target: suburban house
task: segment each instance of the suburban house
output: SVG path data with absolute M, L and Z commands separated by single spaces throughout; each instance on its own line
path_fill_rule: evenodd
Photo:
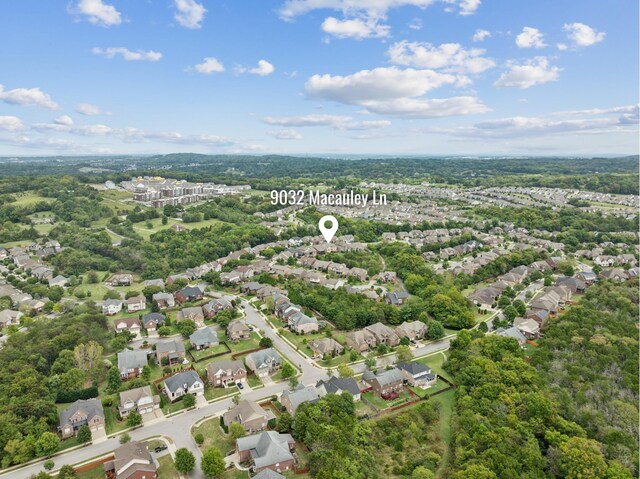
M 127 331 L 133 334 L 137 337 L 140 335 L 141 327 L 140 320 L 136 317 L 131 317 L 127 318 L 117 319 L 114 324 L 115 332 L 120 333 Z
M 259 377 L 263 377 L 271 374 L 281 368 L 282 362 L 278 353 L 272 348 L 261 350 L 248 354 L 245 360 L 247 367 Z
M 325 354 L 334 355 L 340 355 L 344 351 L 344 347 L 333 338 L 322 338 L 320 339 L 316 339 L 307 344 L 313 352 L 313 359 L 322 358 Z
M 421 321 L 406 321 L 396 327 L 395 332 L 399 338 L 407 337 L 411 341 L 413 341 L 424 338 L 427 332 L 427 328 L 426 324 Z
M 527 318 L 515 317 L 513 324 L 527 339 L 536 339 L 540 337 L 540 324 L 531 318 Z
M 203 298 L 203 293 L 201 289 L 197 287 L 190 286 L 186 286 L 186 287 L 176 292 L 175 297 L 176 301 L 180 303 L 191 301 L 195 301 L 199 300 Z
M 129 313 L 141 311 L 146 309 L 146 299 L 144 295 L 137 295 L 139 296 L 132 297 L 126 300 L 127 306 L 127 310 Z
M 117 287 L 118 286 L 130 286 L 133 281 L 133 276 L 130 274 L 113 274 L 103 283 L 107 286 Z
M 49 280 L 48 279 L 48 283 L 49 287 L 57 286 L 65 288 L 69 283 L 69 279 L 64 276 L 60 275 L 59 275 Z
M 269 420 L 276 418 L 272 411 L 263 409 L 259 404 L 254 401 L 246 400 L 241 400 L 237 405 L 222 415 L 225 426 L 229 427 L 233 421 L 241 424 L 248 433 L 252 433 L 261 431 L 267 427 Z
M 191 394 L 195 396 L 202 396 L 204 393 L 204 383 L 196 371 L 190 370 L 186 371 L 180 372 L 164 380 L 165 388 L 165 392 L 167 396 L 172 402 L 185 395 L 186 394 Z
M 23 315 L 23 312 L 7 309 L 0 312 L 0 329 L 9 326 L 16 325 L 20 325 L 20 319 Z
M 151 332 L 156 330 L 160 327 L 164 325 L 165 321 L 165 316 L 160 313 L 148 313 L 143 316 L 142 321 L 143 325 L 146 330 Z
M 102 304 L 102 313 L 106 315 L 114 315 L 118 313 L 122 310 L 123 306 L 123 301 L 116 299 L 106 299 Z
M 398 306 L 403 304 L 409 297 L 409 293 L 403 290 L 396 292 L 390 292 L 386 293 L 384 297 L 385 301 L 389 304 Z
M 500 328 L 496 330 L 496 334 L 503 337 L 512 338 L 517 340 L 520 346 L 523 346 L 526 342 L 526 338 L 520 330 L 514 326 L 506 329 L 504 328 Z
M 377 346 L 377 341 L 375 336 L 371 332 L 366 329 L 348 332 L 346 338 L 346 342 L 347 346 L 356 351 L 360 352 L 364 352 Z
M 114 459 L 104 463 L 104 467 L 107 477 L 112 477 L 115 479 L 157 479 L 157 470 L 155 462 L 150 453 L 145 443 L 133 441 L 121 446 L 114 451 Z
M 173 294 L 165 292 L 160 292 L 152 295 L 152 301 L 156 303 L 160 309 L 171 308 L 175 306 L 175 299 Z
M 144 350 L 131 350 L 125 349 L 117 354 L 118 368 L 122 379 L 128 379 L 136 377 L 141 374 L 144 367 L 148 362 L 148 353 Z
M 361 398 L 361 392 L 357 382 L 352 378 L 339 378 L 334 376 L 327 380 L 321 380 L 317 382 L 316 389 L 320 397 L 323 397 L 327 394 L 333 393 L 338 395 L 344 392 L 350 393 L 354 401 L 359 401 Z
M 94 398 L 95 399 L 78 400 L 60 413 L 60 424 L 58 429 L 61 431 L 62 438 L 65 439 L 75 435 L 78 429 L 83 425 L 88 425 L 91 431 L 103 430 L 105 426 L 105 417 L 101 401 Z
M 242 361 L 239 360 L 223 359 L 221 360 L 210 362 L 206 367 L 208 382 L 215 387 L 226 387 L 245 380 L 247 375 L 247 372 Z
M 316 402 L 320 399 L 320 395 L 314 386 L 308 386 L 306 387 L 299 385 L 292 390 L 288 390 L 283 392 L 280 398 L 280 402 L 293 417 L 297 409 L 302 404 L 308 402 L 312 403 Z
M 158 365 L 172 365 L 182 363 L 185 358 L 185 350 L 184 345 L 180 339 L 171 339 L 169 340 L 161 341 L 156 344 L 156 360 Z M 166 357 L 168 359 L 163 362 Z
M 260 472 L 267 468 L 277 472 L 290 470 L 294 467 L 295 460 L 292 453 L 295 449 L 295 442 L 293 438 L 290 434 L 280 434 L 274 431 L 265 431 L 257 434 L 240 438 L 236 440 L 236 451 L 239 456 L 239 462 L 251 462 L 253 472 Z
M 385 344 L 386 346 L 393 347 L 399 344 L 400 339 L 394 330 L 380 322 L 371 325 L 364 328 L 374 336 L 377 344 Z
M 305 314 L 301 312 L 297 312 L 287 318 L 288 323 L 292 331 L 296 332 L 298 334 L 303 334 L 313 332 L 317 332 L 319 329 L 319 323 L 315 317 L 310 317 Z
M 201 329 L 197 330 L 189 337 L 192 348 L 196 350 L 202 350 L 219 344 L 218 338 L 216 333 L 211 327 L 206 327 Z
M 152 394 L 150 386 L 144 386 L 121 392 L 120 393 L 120 400 L 119 413 L 121 417 L 127 417 L 131 411 L 136 411 L 141 414 L 144 414 L 152 412 L 160 407 L 160 396 Z
M 400 362 L 395 366 L 401 373 L 403 378 L 409 385 L 425 389 L 430 387 L 437 382 L 437 375 L 433 374 L 430 368 L 423 364 L 414 361 L 412 362 Z
M 364 372 L 362 379 L 365 384 L 372 388 L 373 391 L 384 399 L 393 399 L 403 387 L 403 376 L 399 369 L 393 367 L 393 369 L 381 371 L 375 374 L 368 370 Z
M 216 299 L 211 301 L 203 306 L 203 310 L 205 317 L 209 319 L 213 317 L 223 310 L 230 309 L 234 308 L 228 300 L 220 298 L 222 299 Z
M 197 306 L 198 307 L 191 307 L 185 308 L 178 312 L 176 318 L 176 322 L 179 323 L 185 320 L 190 320 L 194 322 L 196 326 L 200 327 L 204 326 L 204 315 L 201 307 Z
M 251 331 L 247 325 L 243 321 L 239 320 L 231 321 L 227 327 L 227 336 L 229 340 L 236 342 L 242 340 L 249 339 Z

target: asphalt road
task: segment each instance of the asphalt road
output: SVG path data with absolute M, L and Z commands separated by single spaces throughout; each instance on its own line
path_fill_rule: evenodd
M 191 479 L 206 479 L 200 469 L 201 454 L 191 435 L 191 427 L 204 418 L 219 415 L 229 409 L 233 404 L 232 398 L 219 400 L 175 416 L 156 420 L 139 429 L 129 433 L 132 439 L 141 441 L 154 436 L 162 435 L 172 439 L 177 449 L 184 447 L 192 451 L 196 457 L 196 468 L 190 474 Z M 328 378 L 327 369 L 319 367 L 310 359 L 302 355 L 285 341 L 269 326 L 264 317 L 247 302 L 242 300 L 247 323 L 261 330 L 263 335 L 272 339 L 275 347 L 302 371 L 299 382 L 305 385 L 315 384 L 319 380 Z M 117 437 L 102 441 L 87 447 L 67 452 L 54 458 L 55 470 L 66 464 L 75 465 L 110 453 L 120 446 Z M 242 398 L 256 401 L 279 394 L 289 387 L 287 382 L 281 382 L 257 389 L 246 389 L 242 391 Z M 26 479 L 42 471 L 44 460 L 27 466 L 0 474 L 1 479 Z M 415 356 L 422 356 L 449 349 L 449 338 L 418 347 L 413 350 Z M 395 354 L 379 359 L 380 366 L 395 362 Z M 352 366 L 355 372 L 360 374 L 366 368 L 363 362 Z

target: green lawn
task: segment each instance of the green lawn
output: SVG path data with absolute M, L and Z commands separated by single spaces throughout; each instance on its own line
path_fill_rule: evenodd
M 226 471 L 220 477 L 219 475 L 219 479 L 247 479 L 250 477 L 248 472 L 246 471 L 241 471 L 237 469 L 234 466 Z
M 48 198 L 40 196 L 36 194 L 32 191 L 28 191 L 14 194 L 16 200 L 10 204 L 13 206 L 29 206 L 41 201 L 49 202 L 50 203 L 53 201 L 52 198 Z
M 229 349 L 223 342 L 213 347 L 198 351 L 194 349 L 191 349 L 190 352 L 196 362 L 200 362 L 203 358 L 207 358 L 212 355 L 219 354 L 223 353 L 227 353 Z M 189 341 L 185 341 L 185 347 L 188 349 L 190 346 Z M 218 357 L 207 359 L 207 362 L 216 360 L 220 357 Z
M 105 473 L 104 468 L 102 464 L 101 464 L 92 468 L 80 473 L 77 473 L 76 478 L 79 479 L 105 479 Z
M 198 426 L 192 429 L 192 434 L 194 437 L 198 434 L 202 434 L 204 437 L 204 442 L 200 447 L 203 451 L 212 446 L 217 448 L 225 455 L 235 447 L 234 441 L 231 436 L 223 432 L 220 426 L 220 420 L 218 416 L 205 421 Z
M 237 343 L 229 342 L 228 344 L 231 349 L 233 353 L 242 352 L 253 349 L 260 348 L 259 344 L 260 338 L 256 332 L 250 332 L 250 339 L 240 341 Z
M 370 391 L 362 394 L 362 400 L 369 404 L 374 406 L 376 409 L 380 410 L 387 409 L 388 403 L 374 392 Z
M 445 389 L 450 386 L 442 380 L 438 380 L 435 385 L 431 386 L 430 388 L 424 389 L 416 387 L 409 387 L 414 393 L 422 398 L 427 397 L 441 390 Z
M 128 428 L 125 420 L 119 421 L 118 418 L 118 412 L 116 406 L 112 406 L 110 407 L 104 407 L 105 419 L 106 427 L 106 431 L 109 435 L 123 430 Z
M 214 387 L 208 384 L 205 387 L 204 397 L 209 401 L 225 396 L 232 394 L 239 394 L 238 388 L 234 386 L 227 388 L 218 387 Z
M 447 469 L 450 459 L 450 446 L 452 439 L 452 412 L 453 414 L 455 391 L 451 390 L 434 397 L 429 400 L 435 405 L 439 405 L 440 409 L 439 424 L 439 434 L 445 448 L 441 463 L 437 472 L 437 477 L 442 478 L 447 477 L 443 474 Z
M 158 458 L 159 466 L 157 471 L 159 479 L 179 479 L 182 477 L 176 469 L 175 464 L 170 454 L 166 454 Z
M 435 354 L 430 356 L 425 357 L 415 360 L 418 362 L 426 365 L 431 368 L 433 372 L 446 379 L 451 381 L 451 377 L 444 371 L 442 367 L 445 361 L 445 358 L 443 354 Z

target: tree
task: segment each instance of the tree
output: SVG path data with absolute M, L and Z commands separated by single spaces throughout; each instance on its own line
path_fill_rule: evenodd
M 411 477 L 411 479 L 435 479 L 435 474 L 430 470 L 423 466 L 417 466 L 413 471 Z
M 444 328 L 441 322 L 437 321 L 438 320 L 434 320 L 429 323 L 428 328 L 427 336 L 431 339 L 436 340 L 441 339 L 445 334 Z
M 197 327 L 194 321 L 189 319 L 186 319 L 177 324 L 177 328 L 181 335 L 185 338 L 187 338 L 197 330 Z
M 142 417 L 140 413 L 136 411 L 131 411 L 127 417 L 126 424 L 130 427 L 134 427 L 139 425 L 142 424 Z
M 349 378 L 353 377 L 355 373 L 354 373 L 353 369 L 346 364 L 342 363 L 338 365 L 337 370 L 341 378 Z
M 60 439 L 58 435 L 47 431 L 42 434 L 37 440 L 35 444 L 36 452 L 37 456 L 49 456 L 56 452 L 58 448 L 60 443 Z
M 237 421 L 233 421 L 229 427 L 229 433 L 234 440 L 244 436 L 246 433 L 244 426 L 238 422 Z
M 375 357 L 370 357 L 372 356 L 368 357 L 367 357 L 364 362 L 367 369 L 372 370 L 376 367 L 377 361 Z
M 192 394 L 186 394 L 183 398 L 183 403 L 185 407 L 190 408 L 194 406 L 196 402 L 196 397 Z
M 515 307 L 511 305 L 508 305 L 503 311 L 504 316 L 508 322 L 513 322 L 513 321 L 517 316 L 517 311 Z
M 295 376 L 291 376 L 289 379 L 289 385 L 291 389 L 293 389 L 297 387 L 299 383 L 298 378 Z
M 223 474 L 225 470 L 225 462 L 222 453 L 216 447 L 210 447 L 204 452 L 201 464 L 201 468 L 204 474 L 208 478 L 214 478 Z
M 293 417 L 289 413 L 285 411 L 281 415 L 277 420 L 276 429 L 282 433 L 286 433 L 290 431 L 293 423 Z
M 77 434 L 76 439 L 79 444 L 83 444 L 88 442 L 92 440 L 92 433 L 88 425 L 84 424 L 78 430 Z
M 413 354 L 411 351 L 409 346 L 403 345 L 401 345 L 396 348 L 396 352 L 397 360 L 403 362 L 410 362 L 413 358 Z
M 498 477 L 496 474 L 484 466 L 482 465 L 476 464 L 468 467 L 462 471 L 458 472 L 451 477 L 454 479 L 497 479 Z
M 195 466 L 195 457 L 192 452 L 185 448 L 179 448 L 175 453 L 175 466 L 178 472 L 183 474 L 187 474 L 192 471 Z
M 114 366 L 109 369 L 107 377 L 107 392 L 113 394 L 119 391 L 122 382 L 120 372 L 117 367 Z
M 273 340 L 270 338 L 266 337 L 262 337 L 259 343 L 260 347 L 267 348 L 269 348 L 273 346 Z
M 125 444 L 131 441 L 131 436 L 127 433 L 126 432 L 120 436 L 119 439 L 119 443 L 121 444 Z
M 287 362 L 286 361 L 282 367 L 282 378 L 286 379 L 291 377 L 295 375 L 295 369 Z
M 162 326 L 158 328 L 157 332 L 160 337 L 165 337 L 170 335 L 171 333 L 172 332 L 170 327 L 168 326 Z
M 74 349 L 74 357 L 76 366 L 87 373 L 93 370 L 100 363 L 103 351 L 103 347 L 95 341 L 92 340 L 87 343 L 78 344 Z
M 76 473 L 74 468 L 70 465 L 64 465 L 59 469 L 57 478 L 60 479 L 72 479 L 76 477 Z
M 204 442 L 204 435 L 201 433 L 199 433 L 194 436 L 194 439 L 197 445 L 202 445 Z
M 43 466 L 45 470 L 50 471 L 55 465 L 55 464 L 53 460 L 48 460 L 44 462 Z
M 572 437 L 560 446 L 559 467 L 563 477 L 567 479 L 575 479 L 604 477 L 606 469 L 606 463 L 598 442 L 590 439 L 576 437 Z
M 353 350 L 351 350 L 349 354 L 349 358 L 351 362 L 353 362 L 357 360 L 359 355 L 357 351 Z

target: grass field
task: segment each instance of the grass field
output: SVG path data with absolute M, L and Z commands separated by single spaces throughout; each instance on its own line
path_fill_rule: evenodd
M 170 454 L 166 454 L 158 458 L 159 467 L 157 471 L 158 475 L 158 479 L 181 479 L 182 476 L 180 474 L 175 468 L 175 464 Z
M 105 479 L 105 473 L 104 468 L 102 464 L 80 473 L 77 473 L 76 478 L 79 479 Z
M 452 439 L 452 417 L 454 405 L 454 399 L 455 391 L 451 390 L 429 399 L 435 404 L 438 404 L 440 408 L 439 425 L 439 431 L 441 439 L 445 448 L 441 463 L 437 472 L 437 477 L 442 478 L 447 477 L 444 472 L 447 470 L 450 460 L 450 447 Z
M 212 446 L 218 448 L 224 455 L 234 448 L 234 441 L 231 436 L 223 432 L 220 426 L 220 421 L 219 417 L 214 417 L 193 428 L 191 433 L 194 437 L 198 434 L 202 434 L 204 437 L 204 442 L 200 447 L 203 451 Z
M 416 361 L 425 365 L 431 368 L 433 372 L 446 379 L 451 381 L 451 377 L 444 371 L 442 367 L 446 359 L 442 353 L 433 355 L 418 359 Z
M 42 201 L 49 202 L 49 203 L 53 201 L 52 198 L 48 198 L 40 196 L 31 191 L 25 191 L 27 192 L 18 193 L 13 196 L 17 199 L 11 204 L 14 206 L 29 206 Z

